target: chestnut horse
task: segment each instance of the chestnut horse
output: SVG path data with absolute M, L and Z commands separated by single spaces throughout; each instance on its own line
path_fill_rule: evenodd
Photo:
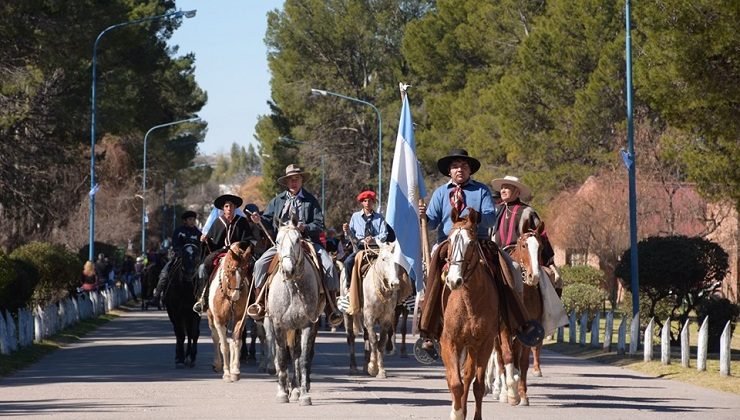
M 487 260 L 481 245 L 477 240 L 476 227 L 479 215 L 475 210 L 469 209 L 467 218 L 459 218 L 457 211 L 453 207 L 452 214 L 453 225 L 450 232 L 446 258 L 449 271 L 443 277 L 449 293 L 444 310 L 444 323 L 440 341 L 442 358 L 445 366 L 447 383 L 452 396 L 451 419 L 464 419 L 467 413 L 467 396 L 474 377 L 473 391 L 475 398 L 475 419 L 482 419 L 482 402 L 485 390 L 484 380 L 488 361 L 494 345 L 494 339 L 506 329 L 501 328 L 500 301 L 501 297 L 492 269 L 496 269 Z M 507 372 L 512 373 L 511 380 L 513 385 L 513 360 L 508 345 L 511 341 L 506 337 L 503 347 L 508 357 Z
M 223 370 L 223 381 L 232 382 L 240 380 L 240 367 L 241 335 L 244 329 L 246 307 L 249 297 L 248 291 L 252 288 L 251 274 L 249 269 L 251 260 L 252 246 L 241 243 L 236 243 L 231 245 L 227 252 L 222 258 L 210 284 L 208 296 L 209 308 L 207 312 L 209 326 L 212 334 L 214 349 L 214 362 L 213 367 L 215 371 Z M 232 330 L 232 337 L 228 338 L 228 329 Z

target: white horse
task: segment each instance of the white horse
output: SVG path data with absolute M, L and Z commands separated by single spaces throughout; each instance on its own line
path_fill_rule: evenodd
M 278 388 L 276 398 L 278 402 L 298 401 L 300 405 L 311 405 L 310 388 L 310 375 L 319 315 L 323 312 L 325 301 L 320 297 L 321 275 L 303 248 L 300 231 L 297 226 L 297 221 L 295 216 L 290 223 L 281 227 L 277 236 L 277 257 L 281 260 L 269 286 L 267 313 L 264 323 L 269 344 L 275 350 L 274 361 L 277 372 Z M 292 379 L 288 381 L 288 358 L 294 362 L 294 371 Z
M 389 335 L 394 328 L 395 314 L 400 286 L 400 282 L 404 272 L 403 268 L 394 262 L 393 255 L 395 244 L 396 243 L 381 245 L 377 258 L 371 265 L 363 279 L 363 324 L 367 334 L 367 340 L 369 344 L 369 355 L 366 355 L 367 369 L 368 374 L 380 378 L 386 378 L 386 371 L 384 365 L 384 352 Z M 379 325 L 379 338 L 374 329 L 375 325 Z

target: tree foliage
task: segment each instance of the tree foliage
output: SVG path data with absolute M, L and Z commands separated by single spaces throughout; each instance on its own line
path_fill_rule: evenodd
M 638 243 L 638 268 L 640 297 L 646 297 L 650 304 L 648 317 L 656 317 L 655 307 L 662 301 L 667 300 L 672 303 L 671 318 L 684 321 L 695 307 L 719 289 L 728 269 L 728 254 L 717 244 L 700 237 L 670 236 L 668 237 L 650 237 Z M 624 253 L 616 268 L 616 275 L 624 280 L 626 287 L 631 288 L 631 252 L 628 248 Z M 657 319 L 658 324 L 662 320 Z
M 1 247 L 8 248 L 81 224 L 74 209 L 86 203 L 90 155 L 90 119 L 92 46 L 98 34 L 110 25 L 174 11 L 175 1 L 132 0 L 60 2 L 49 0 L 34 0 L 21 2 L 3 2 L 0 6 L 0 39 L 4 40 L 0 53 L 0 207 Z M 117 161 L 128 160 L 129 173 L 120 174 L 128 183 L 96 174 L 102 190 L 121 192 L 122 183 L 130 188 L 135 182 L 134 175 L 141 166 L 143 133 L 151 126 L 191 116 L 205 104 L 206 97 L 194 80 L 194 56 L 175 57 L 176 49 L 170 49 L 165 43 L 181 22 L 177 19 L 161 19 L 114 29 L 103 36 L 97 48 L 97 68 L 96 99 L 97 129 L 95 153 L 100 166 L 110 157 L 111 146 L 126 154 Z M 153 146 L 148 150 L 154 187 L 162 184 L 161 174 L 168 179 L 179 169 L 188 166 L 202 138 L 203 124 L 189 127 L 190 135 L 177 136 L 185 127 L 163 130 L 152 136 Z M 101 140 L 107 136 L 117 139 L 104 147 Z M 168 141 L 156 140 L 167 135 Z M 100 201 L 103 212 L 106 203 Z

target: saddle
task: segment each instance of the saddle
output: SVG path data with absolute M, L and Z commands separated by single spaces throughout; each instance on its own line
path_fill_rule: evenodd
M 352 273 L 350 273 L 351 277 L 350 287 L 348 295 L 349 299 L 349 307 L 346 311 L 348 315 L 353 315 L 357 313 L 361 310 L 363 303 L 363 294 L 362 281 L 372 265 L 372 262 L 376 260 L 378 255 L 376 252 L 369 252 L 364 250 L 358 252 L 355 256 L 355 262 Z

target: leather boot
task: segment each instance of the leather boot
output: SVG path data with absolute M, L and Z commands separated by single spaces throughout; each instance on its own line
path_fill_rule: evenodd
M 251 318 L 256 321 L 262 320 L 266 314 L 265 305 L 267 290 L 264 291 L 264 296 L 262 293 L 263 287 L 255 287 L 255 291 L 257 298 L 256 302 L 250 305 L 247 309 L 247 315 Z

